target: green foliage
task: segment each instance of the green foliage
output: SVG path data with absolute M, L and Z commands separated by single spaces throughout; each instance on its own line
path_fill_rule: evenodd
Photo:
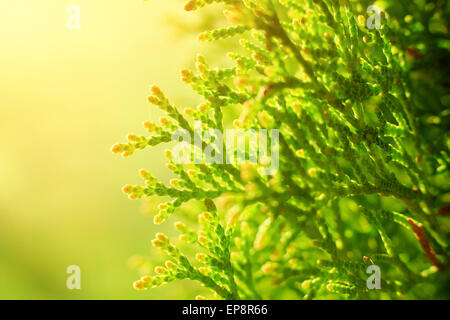
M 197 56 L 196 71 L 182 70 L 182 80 L 206 100 L 196 108 L 187 108 L 184 115 L 167 99 L 158 87 L 153 87 L 149 102 L 166 112 L 169 118 L 161 118 L 161 124 L 144 122 L 151 136 L 128 135 L 129 142 L 113 146 L 113 152 L 128 156 L 137 150 L 169 141 L 179 127 L 194 135 L 193 120 L 202 121 L 204 133 L 209 128 L 223 130 L 230 125 L 224 121 L 224 116 L 238 110 L 240 115 L 232 124 L 243 129 L 280 129 L 279 171 L 271 176 L 262 175 L 265 163 L 251 164 L 178 164 L 172 161 L 172 152 L 167 151 L 168 167 L 177 177 L 167 186 L 143 169 L 140 173 L 146 184 L 142 186 L 124 186 L 123 191 L 132 199 L 156 196 L 170 197 L 171 201 L 161 204 L 153 222 L 159 224 L 181 211 L 179 207 L 185 203 L 202 202 L 206 210 L 199 215 L 199 232 L 181 222 L 175 224 L 182 242 L 197 252 L 195 262 L 163 234 L 157 234 L 153 244 L 169 257 L 164 267 L 156 267 L 157 276 L 144 276 L 134 284 L 136 289 L 147 289 L 178 279 L 194 279 L 223 299 L 344 298 L 449 298 L 449 237 L 448 204 L 450 196 L 449 151 L 449 133 L 450 101 L 448 73 L 450 8 L 447 1 L 383 1 L 379 4 L 384 10 L 381 29 L 368 30 L 366 26 L 368 1 L 310 0 L 246 0 L 210 1 L 190 0 L 185 7 L 188 12 L 212 3 L 226 7 L 224 13 L 233 26 L 201 33 L 198 40 L 209 41 L 239 36 L 242 49 L 228 55 L 234 65 L 223 69 L 211 68 L 202 56 Z M 381 267 L 381 290 L 368 290 L 366 269 L 371 263 Z

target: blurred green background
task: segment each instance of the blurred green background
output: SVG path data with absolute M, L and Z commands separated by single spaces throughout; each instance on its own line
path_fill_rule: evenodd
M 150 242 L 156 230 L 151 218 L 142 214 L 142 202 L 131 202 L 120 191 L 122 184 L 141 182 L 136 171 L 142 167 L 150 169 L 159 178 L 168 178 L 162 153 L 157 149 L 150 152 L 141 152 L 126 160 L 111 154 L 110 145 L 124 140 L 127 132 L 144 133 L 141 123 L 145 120 L 156 120 L 162 115 L 145 101 L 151 84 L 158 84 L 176 104 L 182 105 L 195 100 L 189 89 L 179 81 L 179 68 L 192 63 L 198 44 L 193 36 L 180 36 L 170 24 L 179 25 L 178 16 L 185 16 L 185 29 L 189 32 L 196 27 L 195 17 L 185 14 L 180 1 L 79 0 L 65 1 L 0 0 L 0 97 L 0 131 L 2 144 L 0 150 L 0 299 L 131 299 L 192 298 L 202 290 L 189 282 L 181 282 L 147 292 L 135 292 L 131 284 L 139 274 L 128 266 L 127 261 L 134 254 L 150 255 Z M 77 264 L 81 269 L 81 290 L 67 290 L 66 285 L 66 267 Z M 81 29 L 70 30 L 65 26 L 69 15 L 66 10 L 72 4 L 81 8 Z

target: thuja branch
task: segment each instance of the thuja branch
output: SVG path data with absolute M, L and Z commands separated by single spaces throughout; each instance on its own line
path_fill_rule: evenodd
M 201 41 L 236 40 L 243 50 L 226 54 L 232 64 L 223 68 L 213 68 L 204 56 L 197 55 L 194 70 L 182 69 L 181 78 L 204 101 L 195 107 L 188 106 L 181 113 L 157 86 L 152 87 L 148 101 L 167 114 L 157 123 L 144 121 L 149 136 L 129 134 L 126 143 L 114 144 L 112 151 L 123 156 L 186 136 L 182 144 L 164 152 L 173 178 L 168 186 L 143 169 L 139 172 L 145 185 L 126 185 L 122 190 L 131 200 L 162 197 L 171 198 L 160 204 L 153 221 L 159 225 L 174 217 L 187 218 L 198 215 L 198 223 L 175 222 L 180 238 L 173 241 L 163 234 L 157 234 L 153 244 L 167 255 L 169 260 L 155 269 L 155 275 L 146 274 L 133 285 L 139 290 L 160 286 L 179 279 L 191 279 L 210 289 L 212 298 L 232 299 L 299 298 L 448 298 L 448 264 L 450 165 L 448 125 L 449 106 L 445 71 L 449 54 L 447 21 L 449 6 L 435 3 L 385 1 L 378 28 L 370 29 L 364 1 L 304 0 L 190 0 L 184 7 L 189 12 L 211 5 L 226 8 L 223 12 L 231 25 L 202 32 L 197 39 Z M 367 285 L 369 266 L 381 269 L 380 290 Z M 232 128 L 245 135 L 227 139 L 226 131 Z M 195 261 L 183 253 L 186 246 L 195 252 Z M 234 122 L 225 120 L 237 112 Z

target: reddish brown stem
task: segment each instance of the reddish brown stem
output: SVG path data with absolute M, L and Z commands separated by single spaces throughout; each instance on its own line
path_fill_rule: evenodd
M 413 230 L 413 231 L 419 242 L 427 257 L 431 264 L 437 267 L 438 268 L 440 268 L 440 264 L 435 255 L 434 251 L 431 247 L 424 230 L 423 224 L 421 223 L 416 224 L 414 220 L 413 219 L 409 219 L 407 220 Z
M 450 204 L 448 204 L 444 206 L 440 208 L 439 207 L 437 214 L 441 216 L 445 216 L 450 215 Z

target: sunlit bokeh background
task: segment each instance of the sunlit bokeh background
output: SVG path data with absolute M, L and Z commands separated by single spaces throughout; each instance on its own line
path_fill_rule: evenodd
M 127 132 L 144 133 L 141 123 L 145 120 L 156 120 L 162 115 L 145 101 L 150 85 L 157 83 L 176 104 L 188 105 L 195 100 L 189 89 L 178 80 L 179 69 L 192 62 L 199 45 L 195 39 L 195 19 L 184 13 L 181 1 L 103 0 L 39 0 L 0 0 L 0 131 L 1 137 L 0 160 L 0 299 L 133 299 L 192 298 L 203 290 L 194 284 L 185 281 L 148 292 L 135 292 L 131 283 L 138 278 L 138 273 L 129 266 L 128 259 L 135 254 L 151 255 L 150 242 L 156 230 L 151 218 L 142 214 L 142 202 L 130 202 L 120 191 L 122 184 L 139 182 L 138 169 L 145 166 L 163 180 L 167 174 L 161 152 L 141 152 L 128 160 L 112 155 L 109 148 L 112 144 L 124 140 Z M 81 290 L 67 290 L 66 285 L 66 267 L 77 264 L 81 269 Z M 81 8 L 81 29 L 69 30 L 66 25 L 69 15 L 66 11 L 71 4 Z M 180 33 L 175 27 L 183 23 L 185 31 Z M 177 16 L 186 16 L 183 21 Z

